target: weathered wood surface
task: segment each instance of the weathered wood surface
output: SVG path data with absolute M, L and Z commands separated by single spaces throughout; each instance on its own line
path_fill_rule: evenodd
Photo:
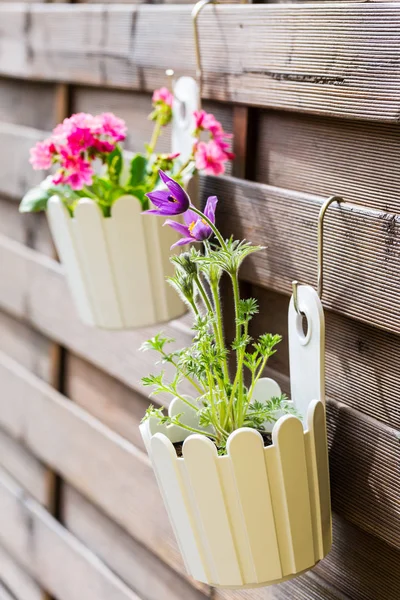
M 85 600 L 139 600 L 138 596 L 132 591 L 93 554 L 32 499 L 26 496 L 18 485 L 4 473 L 0 471 L 0 540 L 3 546 L 17 559 L 19 563 L 51 593 L 60 600 L 81 600 L 83 589 Z
M 71 305 L 59 265 L 17 244 L 3 240 L 0 246 L 0 270 L 3 279 L 9 282 L 7 286 L 0 289 L 0 306 L 17 317 L 28 320 L 33 326 L 99 367 L 135 391 L 143 394 L 144 390 L 140 383 L 140 377 L 154 369 L 152 352 L 142 353 L 137 350 L 143 342 L 162 328 L 167 336 L 177 339 L 177 347 L 187 344 L 190 339 L 190 332 L 187 326 L 188 318 L 157 327 L 127 332 L 110 333 L 84 327 L 79 321 Z M 327 314 L 327 346 L 328 392 L 332 397 L 384 422 L 390 426 L 400 429 L 400 421 L 395 399 L 400 392 L 399 383 L 396 378 L 399 355 L 398 337 L 338 315 Z M 255 321 L 257 329 L 286 333 L 286 299 L 281 295 L 261 294 L 257 288 L 256 296 L 260 296 L 261 315 Z M 95 404 L 95 390 L 90 392 L 91 385 L 71 381 L 70 386 L 79 385 L 86 394 L 80 393 L 82 403 L 88 407 Z M 274 368 L 287 372 L 287 354 L 284 343 L 275 362 L 271 363 Z M 96 415 L 102 420 L 107 401 L 105 396 L 96 409 Z M 115 409 L 115 420 L 119 410 L 125 411 L 124 404 L 128 401 L 128 393 L 121 397 L 120 409 Z M 387 360 L 387 368 L 375 368 L 380 360 Z M 125 425 L 120 425 L 120 434 L 127 430 Z M 115 397 L 121 393 L 121 388 L 116 388 Z M 47 289 L 47 294 L 43 297 L 42 289 Z
M 400 412 L 398 404 L 400 393 L 400 382 L 398 376 L 398 367 L 400 360 L 400 337 L 329 311 L 325 311 L 326 329 L 326 387 L 327 395 L 371 417 L 378 419 L 389 426 L 400 430 Z M 254 319 L 250 332 L 255 335 L 265 331 L 282 334 L 283 340 L 276 354 L 269 361 L 270 367 L 289 376 L 289 368 L 287 318 L 289 297 L 252 285 L 247 296 L 258 298 L 261 312 Z
M 71 403 L 6 357 L 1 356 L 0 373 L 3 386 L 7 391 L 0 400 L 0 424 L 10 435 L 22 440 L 35 455 L 53 468 L 106 512 L 137 539 L 179 572 L 183 569 L 147 457 L 134 446 L 101 424 L 76 405 Z M 330 445 L 333 507 L 341 514 L 359 526 L 396 547 L 400 547 L 400 508 L 398 502 L 400 490 L 400 475 L 397 466 L 400 456 L 400 446 L 394 430 L 349 408 L 332 400 L 329 405 L 328 418 Z M 109 473 L 106 480 L 101 476 L 105 472 Z
M 100 369 L 70 353 L 66 361 L 67 377 L 65 393 L 72 400 L 113 430 L 145 452 L 144 444 L 138 426 L 149 403 L 147 398 L 123 384 Z
M 291 280 L 316 286 L 317 270 L 317 228 L 318 214 L 324 198 L 225 177 L 208 177 L 203 192 L 204 197 L 212 193 L 220 197 L 218 221 L 222 232 L 229 237 L 232 233 L 236 239 L 250 239 L 252 243 L 267 246 L 266 250 L 251 256 L 241 274 L 242 279 L 282 292 L 291 293 Z M 394 214 L 343 203 L 340 207 L 332 205 L 325 216 L 324 257 L 324 306 L 348 316 L 394 332 L 400 333 L 400 299 L 397 293 L 398 289 L 400 258 L 397 239 L 399 235 L 400 217 Z
M 0 373 L 3 389 L 8 391 L 0 398 L 0 425 L 12 436 L 22 441 L 35 455 L 61 475 L 100 507 L 139 541 L 178 571 L 183 573 L 184 569 L 147 455 L 100 423 L 74 403 L 69 401 L 50 387 L 23 370 L 18 364 L 2 355 Z
M 29 150 L 37 141 L 42 140 L 45 136 L 43 131 L 28 127 L 2 122 L 0 125 L 0 137 L 3 150 L 1 154 L 2 168 L 0 172 L 0 189 L 2 195 L 20 199 L 25 192 L 31 187 L 40 183 L 45 178 L 45 173 L 41 171 L 34 171 L 29 163 Z
M 0 198 L 0 233 L 23 244 L 36 249 L 38 251 L 49 256 L 54 256 L 54 247 L 51 238 L 46 218 L 44 213 L 26 214 L 23 215 L 18 212 L 18 205 L 15 201 L 8 199 Z
M 0 312 L 0 350 L 18 362 L 27 369 L 45 381 L 50 382 L 51 376 L 50 352 L 51 342 L 38 332 L 33 329 L 28 325 L 15 319 L 3 312 Z
M 33 578 L 8 554 L 4 548 L 0 544 L 0 579 L 15 597 L 18 600 L 42 600 L 42 591 Z
M 258 5 L 215 6 L 204 9 L 199 20 L 204 72 L 204 95 L 214 99 L 329 115 L 397 122 L 400 102 L 398 60 L 399 56 L 398 27 L 400 20 L 400 3 L 329 3 L 322 4 Z M 193 74 L 195 65 L 190 13 L 190 7 L 180 6 L 56 6 L 34 5 L 30 7 L 18 4 L 1 6 L 0 32 L 3 50 L 0 61 L 0 74 L 7 76 L 73 82 L 150 91 L 165 81 L 165 69 L 174 68 L 177 74 Z
M 400 203 L 398 191 L 400 186 L 400 176 L 397 166 L 400 160 L 400 129 L 397 124 L 387 124 L 360 122 L 307 115 L 268 111 L 262 111 L 258 120 L 258 141 L 256 145 L 256 163 L 254 177 L 259 182 L 302 192 L 325 196 L 336 195 L 343 196 L 346 201 L 363 206 L 400 214 Z
M 164 563 L 157 558 L 104 514 L 82 496 L 71 486 L 67 485 L 64 490 L 62 519 L 66 527 L 90 549 L 94 552 L 124 581 L 142 598 L 149 600 L 203 600 L 209 596 L 209 590 L 203 585 L 202 590 L 194 588 L 188 581 L 175 573 Z
M 13 438 L 2 429 L 0 429 L 0 464 L 18 483 L 24 489 L 35 499 L 44 506 L 47 501 L 47 492 L 46 469 L 44 465 L 33 455 L 26 450 L 17 440 Z M 1 569 L 0 571 L 0 580 L 1 578 Z
M 0 78 L 0 121 L 33 128 L 37 129 L 50 130 L 55 126 L 58 118 L 57 112 L 58 100 L 57 86 L 51 83 L 17 80 Z
M 127 150 L 136 151 L 143 151 L 145 143 L 149 143 L 154 125 L 148 118 L 152 108 L 151 101 L 151 95 L 123 90 L 75 86 L 73 90 L 73 112 L 87 112 L 96 114 L 107 111 L 112 111 L 126 122 L 128 129 L 128 134 L 124 146 Z M 213 113 L 222 124 L 226 131 L 233 132 L 233 110 L 231 105 L 224 104 L 208 100 L 204 104 L 203 108 L 209 112 Z M 171 148 L 170 127 L 167 127 L 163 132 L 156 148 L 162 152 L 169 152 Z M 166 76 L 163 85 L 169 85 Z
M 335 516 L 333 523 L 333 547 L 328 557 L 315 568 L 315 572 L 337 589 L 345 594 L 350 592 L 352 600 L 398 600 L 400 585 L 400 551 L 384 543 L 350 524 L 343 519 Z
M 336 588 L 327 583 L 312 572 L 296 578 L 291 581 L 285 582 L 278 585 L 257 589 L 251 589 L 240 591 L 216 589 L 214 597 L 215 600 L 286 600 L 289 598 L 297 600 L 353 600 L 350 596 L 345 595 L 336 590 Z

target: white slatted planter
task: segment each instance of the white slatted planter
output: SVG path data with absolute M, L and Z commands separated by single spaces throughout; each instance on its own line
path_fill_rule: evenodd
M 141 327 L 177 318 L 185 312 L 185 305 L 165 279 L 175 273 L 170 261 L 170 246 L 179 239 L 179 235 L 168 227 L 162 227 L 163 219 L 143 215 L 140 201 L 132 196 L 123 196 L 113 204 L 110 217 L 105 218 L 96 203 L 87 197 L 80 200 L 71 218 L 60 197 L 54 195 L 48 203 L 47 213 L 50 229 L 61 261 L 64 266 L 70 290 L 81 320 L 86 324 L 107 329 L 125 329 Z M 175 101 L 173 111 L 172 136 L 172 153 L 180 152 L 182 162 L 186 161 L 192 151 L 194 123 L 192 115 L 198 104 L 198 89 L 194 78 L 182 77 L 175 83 Z M 196 196 L 192 180 L 190 194 Z
M 315 291 L 306 285 L 298 288 L 299 308 L 307 315 L 308 331 L 304 337 L 300 318 L 295 311 L 292 300 L 289 311 L 289 335 L 292 401 L 303 418 L 287 415 L 280 416 L 272 429 L 272 445 L 265 448 L 261 434 L 253 429 L 242 428 L 232 433 L 228 440 L 226 456 L 218 456 L 216 447 L 210 439 L 175 426 L 161 425 L 153 418 L 141 425 L 141 431 L 181 550 L 189 573 L 196 579 L 214 586 L 233 588 L 265 586 L 290 579 L 310 569 L 328 553 L 332 544 L 330 497 L 324 398 L 324 319 L 321 303 Z M 259 381 L 255 395 L 257 400 L 266 401 L 281 393 L 277 382 L 267 378 Z M 196 428 L 200 427 L 195 413 L 180 400 L 176 398 L 170 406 L 170 415 L 181 413 L 183 421 Z M 173 443 L 184 440 L 182 458 L 177 456 Z

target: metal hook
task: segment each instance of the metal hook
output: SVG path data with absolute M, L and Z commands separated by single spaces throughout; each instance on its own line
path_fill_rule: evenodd
M 199 103 L 199 109 L 201 109 L 202 85 L 202 68 L 201 53 L 199 36 L 198 23 L 198 17 L 200 13 L 205 6 L 209 4 L 215 4 L 218 0 L 199 0 L 195 5 L 191 12 L 193 27 L 193 31 L 195 47 L 196 63 L 196 78 L 198 83 Z
M 322 300 L 323 288 L 323 262 L 324 258 L 323 254 L 324 246 L 323 248 L 324 238 L 324 216 L 329 206 L 334 202 L 340 203 L 343 202 L 343 198 L 336 196 L 332 196 L 326 200 L 321 207 L 318 218 L 318 231 L 317 236 L 318 240 L 317 251 L 317 262 L 318 266 L 317 285 L 317 291 L 320 298 Z M 298 301 L 298 281 L 292 281 L 292 290 L 294 307 L 298 315 L 303 315 L 299 308 Z

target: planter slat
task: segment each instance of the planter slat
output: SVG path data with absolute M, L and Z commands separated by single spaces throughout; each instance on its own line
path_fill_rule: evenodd
M 216 579 L 218 583 L 232 582 L 232 585 L 240 585 L 244 583 L 231 529 L 231 523 L 225 504 L 227 496 L 221 485 L 218 470 L 217 451 L 214 443 L 207 438 L 196 436 L 188 438 L 184 445 L 183 454 L 188 477 L 195 496 L 198 513 L 207 538 L 210 542 L 210 551 Z
M 146 249 L 145 225 L 140 215 L 142 211 L 140 202 L 134 198 L 127 196 L 119 198 L 112 208 L 112 218 L 103 221 L 103 224 L 107 242 L 107 248 L 113 271 L 115 274 L 114 281 L 118 294 L 118 303 L 122 316 L 122 322 L 127 327 L 133 327 L 138 322 L 147 323 L 156 321 L 156 317 L 150 277 L 149 263 L 151 258 Z M 139 295 L 139 299 L 134 308 L 134 316 L 132 312 L 132 298 Z M 131 223 L 135 223 L 135 235 L 132 235 Z
M 244 429 L 233 434 L 229 440 L 227 450 L 232 462 L 237 492 L 242 510 L 242 517 L 245 522 L 249 548 L 258 582 L 272 581 L 280 579 L 283 575 L 280 558 L 271 497 L 270 487 L 265 466 L 263 441 L 259 433 L 253 430 Z
M 84 198 L 80 200 L 74 211 L 74 218 L 71 223 L 71 227 L 78 252 L 79 260 L 83 273 L 83 282 L 86 288 L 95 318 L 95 324 L 105 328 L 119 328 L 123 326 L 120 308 L 116 292 L 115 279 L 111 267 L 108 249 L 103 226 L 103 218 L 98 207 L 93 201 Z
M 267 461 L 268 471 L 272 501 L 277 529 L 280 557 L 284 576 L 307 569 L 315 563 L 310 495 L 308 479 L 303 426 L 297 418 L 289 416 L 279 421 L 273 432 L 273 442 L 276 447 L 275 460 L 272 464 Z M 270 466 L 274 476 L 270 477 Z M 328 508 L 331 503 L 328 498 Z M 268 448 L 265 452 L 267 458 Z M 319 485 L 316 479 L 315 484 Z
M 201 535 L 199 529 L 197 538 L 190 536 L 191 527 L 196 525 L 191 521 L 189 491 L 186 487 L 178 465 L 177 457 L 174 449 L 168 441 L 168 445 L 164 437 L 156 434 L 151 442 L 151 457 L 154 465 L 154 469 L 169 517 L 173 525 L 178 544 L 188 572 L 196 579 L 200 581 L 207 581 L 209 577 L 204 568 L 204 564 L 211 563 L 205 559 L 206 551 L 202 544 Z
M 76 244 L 74 242 L 72 223 L 66 208 L 57 197 L 53 197 L 49 201 L 47 213 L 50 227 L 53 233 L 53 239 L 57 240 L 57 249 L 59 256 L 62 256 L 69 285 L 70 290 L 74 300 L 76 308 L 81 319 L 87 324 L 94 325 L 93 311 L 89 296 L 86 292 L 84 283 L 85 279 L 84 274 L 84 263 L 79 261 Z

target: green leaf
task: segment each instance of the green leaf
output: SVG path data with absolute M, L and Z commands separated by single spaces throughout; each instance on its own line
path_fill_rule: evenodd
M 117 145 L 114 150 L 109 155 L 107 159 L 108 171 L 108 175 L 111 182 L 118 185 L 123 166 L 123 157 L 121 148 Z
M 143 185 L 146 175 L 148 160 L 142 154 L 138 153 L 132 158 L 130 166 L 130 174 L 128 182 L 128 186 L 135 187 Z
M 19 206 L 19 212 L 23 213 L 32 212 L 38 212 L 46 210 L 48 200 L 54 193 L 54 191 L 50 189 L 46 189 L 41 186 L 37 186 L 26 193 L 23 198 Z

